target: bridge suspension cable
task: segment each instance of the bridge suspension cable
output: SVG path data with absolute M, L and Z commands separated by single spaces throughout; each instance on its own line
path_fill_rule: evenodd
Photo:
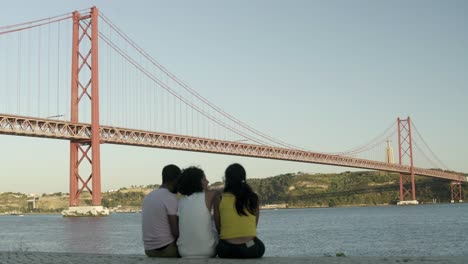
M 429 152 L 432 157 L 435 158 L 436 163 L 426 155 L 422 149 L 420 149 L 424 156 L 426 156 L 431 162 L 433 164 L 437 167 L 446 169 L 447 170 L 452 170 L 443 162 L 442 162 L 440 158 L 433 152 L 431 148 L 427 143 L 418 130 L 416 126 L 412 120 L 412 126 L 414 129 L 418 138 L 420 139 L 423 144 L 423 145 Z M 438 166 L 435 164 L 439 164 Z
M 49 21 L 55 19 L 62 18 L 66 16 L 69 16 L 66 18 L 71 18 L 72 12 L 68 12 L 62 14 L 49 17 L 41 19 L 24 22 L 11 25 L 4 26 L 0 26 L 0 30 L 3 30 L 11 28 L 20 27 L 25 25 L 29 25 L 34 24 L 45 21 Z M 88 14 L 90 9 L 91 8 L 83 8 L 85 9 L 78 10 L 78 12 L 82 12 L 86 10 L 88 10 Z
M 438 165 L 429 157 L 427 155 L 422 149 L 419 145 L 416 140 L 413 140 L 413 144 L 418 151 L 418 155 L 414 156 L 417 157 L 419 157 L 415 160 L 419 160 L 420 154 L 424 159 L 424 160 L 428 162 L 428 168 L 438 168 L 441 166 L 439 165 Z M 420 167 L 424 167 L 424 165 L 423 164 L 419 164 L 419 162 L 415 161 L 415 164 Z
M 38 20 L 42 23 L 36 23 L 33 21 L 20 24 L 18 24 L 19 26 L 14 25 L 10 26 L 5 26 L 1 28 L 0 29 L 0 35 L 21 31 L 46 25 L 59 22 L 68 19 L 72 18 L 71 17 L 70 13 L 68 13 L 67 16 L 54 19 L 49 18 Z M 47 22 L 42 22 L 45 20 Z
M 392 122 L 383 132 L 368 142 L 355 148 L 340 152 L 334 153 L 330 153 L 333 154 L 343 156 L 350 156 L 358 154 L 372 149 L 380 145 L 390 138 L 396 134 L 397 130 L 394 122 Z

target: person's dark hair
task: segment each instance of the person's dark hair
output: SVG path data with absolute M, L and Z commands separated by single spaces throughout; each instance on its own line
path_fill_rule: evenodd
M 181 176 L 178 183 L 178 189 L 181 194 L 186 195 L 190 195 L 197 192 L 202 192 L 203 190 L 202 179 L 203 179 L 205 175 L 202 169 L 193 166 L 182 170 Z
M 165 166 L 162 171 L 162 183 L 165 184 L 173 183 L 177 182 L 178 179 L 181 173 L 181 171 L 179 167 L 175 165 L 171 164 L 166 166 Z
M 235 195 L 235 205 L 237 213 L 241 216 L 247 216 L 245 209 L 251 214 L 255 215 L 259 204 L 259 200 L 257 195 L 246 182 L 246 172 L 242 165 L 236 163 L 229 166 L 228 167 L 225 172 L 225 183 L 224 192 L 229 192 Z

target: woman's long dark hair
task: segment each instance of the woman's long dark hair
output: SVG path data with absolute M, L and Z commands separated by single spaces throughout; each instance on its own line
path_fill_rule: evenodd
M 242 165 L 236 163 L 231 165 L 226 169 L 225 174 L 225 183 L 224 192 L 229 192 L 235 195 L 235 205 L 237 213 L 242 216 L 242 215 L 247 216 L 245 209 L 251 214 L 256 215 L 257 210 L 259 203 L 258 197 L 257 195 L 246 182 L 246 172 Z

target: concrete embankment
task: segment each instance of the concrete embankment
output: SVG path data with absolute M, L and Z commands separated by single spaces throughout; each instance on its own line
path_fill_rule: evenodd
M 146 264 L 164 263 L 177 264 L 187 263 L 194 264 L 207 264 L 211 263 L 215 264 L 222 263 L 228 264 L 243 263 L 249 263 L 253 264 L 260 263 L 291 264 L 321 263 L 326 264 L 376 264 L 381 263 L 388 264 L 395 263 L 402 264 L 406 263 L 429 264 L 436 263 L 459 264 L 464 264 L 468 263 L 468 256 L 444 257 L 267 257 L 259 259 L 246 260 L 224 259 L 214 258 L 216 259 L 150 259 L 143 255 L 118 255 L 96 254 L 68 253 L 27 252 L 0 252 L 0 264 L 24 264 L 39 263 L 50 264 L 69 263 L 73 264 L 77 263 L 114 264 L 133 264 L 131 263 Z

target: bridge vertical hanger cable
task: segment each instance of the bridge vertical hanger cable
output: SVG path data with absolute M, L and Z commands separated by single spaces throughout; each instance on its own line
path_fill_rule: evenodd
M 109 114 L 110 116 L 110 111 L 109 107 L 110 107 L 109 103 L 110 93 L 110 86 L 111 88 L 110 81 L 110 71 L 111 67 L 110 56 L 110 51 L 108 47 L 106 49 L 107 56 L 106 57 L 107 62 L 105 63 L 107 64 L 106 71 L 107 82 L 105 88 L 106 86 L 106 104 L 105 102 L 106 110 L 106 122 L 102 122 L 105 124 L 108 124 L 110 119 Z M 108 30 L 108 34 L 110 35 L 110 38 L 112 38 L 110 34 L 109 33 L 110 30 Z M 104 54 L 102 51 L 101 54 Z M 102 72 L 101 69 L 100 72 Z
M 138 97 L 141 98 L 141 103 L 139 111 L 140 112 L 139 121 L 140 125 L 143 129 L 150 130 L 150 127 L 153 126 L 153 123 L 157 124 L 157 120 L 153 120 L 157 118 L 157 114 L 154 119 L 149 119 L 152 113 L 155 106 L 152 106 L 149 104 L 151 95 L 150 90 L 147 85 L 147 79 L 145 78 L 138 78 L 137 76 L 137 80 L 141 91 L 141 95 Z M 138 75 L 139 74 L 138 70 L 136 70 L 136 74 Z M 144 122 L 148 120 L 150 120 L 150 123 Z M 110 31 L 113 31 L 110 29 L 109 27 Z M 140 61 L 141 63 L 141 58 Z
M 185 103 L 185 128 L 184 132 L 185 130 L 185 135 L 189 135 L 189 110 L 187 105 Z
M 25 112 L 27 116 L 32 116 L 34 115 L 30 112 L 31 104 L 31 76 L 32 78 L 31 71 L 31 59 L 32 55 L 31 48 L 32 50 L 31 43 L 31 34 L 32 30 L 28 30 L 27 33 L 27 56 L 26 54 L 27 61 L 27 65 L 26 69 L 25 69 L 27 73 L 26 76 L 27 81 L 26 84 L 26 96 L 25 94 L 26 100 L 26 108 Z
M 60 22 L 58 22 L 57 25 L 58 30 L 57 41 L 57 80 L 56 85 L 57 89 L 56 100 L 56 108 L 57 108 L 55 116 L 56 115 L 60 115 L 59 103 L 60 87 L 59 83 L 60 73 Z
M 179 132 L 180 134 L 184 134 L 183 124 L 184 118 L 184 113 L 182 112 L 183 104 L 181 103 L 179 103 L 179 111 L 180 115 L 179 120 Z M 181 95 L 182 91 L 180 87 L 179 85 L 179 92 Z
M 157 128 L 158 124 L 158 117 L 159 113 L 157 112 L 159 103 L 156 101 L 152 106 L 151 102 L 153 99 L 152 89 L 149 88 L 149 82 L 147 78 L 140 78 L 138 79 L 142 79 L 142 84 L 144 92 L 144 96 L 143 100 L 144 104 L 142 108 L 143 114 L 142 121 L 143 125 L 145 120 L 150 120 L 150 123 L 145 129 L 151 130 L 151 126 L 152 128 L 154 123 Z M 145 111 L 145 109 L 149 109 L 149 111 Z M 153 110 L 156 109 L 156 112 Z
M 8 62 L 6 66 L 7 72 L 6 78 L 7 80 L 7 84 L 5 87 L 11 86 L 9 87 L 14 87 L 13 82 L 13 78 L 12 70 L 9 65 L 13 66 L 13 62 L 14 63 L 10 57 L 6 49 L 5 51 L 6 52 L 5 57 L 6 57 L 8 58 Z M 14 112 L 14 111 L 11 106 L 12 101 L 11 103 L 12 92 L 10 92 L 10 89 L 6 88 L 7 98 L 7 108 L 6 113 L 9 111 Z M 10 44 L 12 45 L 7 45 L 8 48 L 14 44 Z M 10 37 L 9 34 L 8 37 Z M 13 37 L 10 38 L 13 39 Z
M 2 67 L 0 71 L 0 94 L 5 95 L 1 97 L 0 98 L 0 113 L 8 113 L 8 108 L 7 103 L 8 99 L 8 89 L 5 87 L 8 87 L 8 67 L 7 67 L 9 60 L 7 51 L 8 47 L 8 41 L 4 38 L 0 38 L 1 47 L 0 50 L 1 57 L 2 55 L 4 59 L 0 61 L 0 64 Z
M 157 130 L 158 131 L 162 131 L 163 124 L 162 111 L 162 91 L 158 89 L 156 85 L 152 83 L 150 79 L 145 76 L 144 81 L 145 79 L 145 88 L 148 94 L 147 105 L 147 109 L 149 108 L 151 110 L 146 116 L 150 118 L 152 121 L 149 127 L 153 131 Z M 153 90 L 153 85 L 156 86 Z
M 6 80 L 6 76 L 2 76 L 5 74 L 6 70 L 4 65 L 6 64 L 7 58 L 7 57 L 3 55 L 3 51 L 6 50 L 6 43 L 4 42 L 5 38 L 0 38 L 0 56 L 4 56 L 3 57 L 3 60 L 0 60 L 0 95 L 2 95 L 0 98 L 0 113 L 7 113 L 6 109 L 4 109 L 6 106 L 4 101 L 6 96 L 6 92 L 4 90 L 7 85 L 5 84 Z
M 149 120 L 149 113 L 151 110 L 150 108 L 150 111 L 145 111 L 145 109 L 149 109 L 149 105 L 148 103 L 149 99 L 149 95 L 148 90 L 146 84 L 146 79 L 144 78 L 139 78 L 137 77 L 138 86 L 140 87 L 141 95 L 137 97 L 140 99 L 139 106 L 139 114 L 140 112 L 139 119 L 139 127 L 149 130 L 148 126 L 152 126 L 151 125 L 145 124 L 145 120 Z M 138 71 L 136 70 L 135 74 L 137 74 L 138 76 Z M 157 121 L 151 120 L 151 122 L 155 122 Z
M 130 74 L 130 68 L 128 64 L 126 62 L 125 66 L 124 79 L 124 92 L 125 98 L 124 96 L 125 107 L 125 111 L 126 121 L 125 125 L 126 127 L 130 127 L 131 111 L 130 113 L 131 105 L 131 98 L 129 94 L 129 81 L 131 77 Z M 128 46 L 125 42 L 125 49 L 128 50 Z
M 35 116 L 41 116 L 41 110 L 40 106 L 41 104 L 41 52 L 41 46 L 42 36 L 41 27 L 39 27 L 38 30 L 38 93 L 37 100 L 38 98 L 37 105 L 37 115 Z
M 134 113 L 131 115 L 135 116 L 131 119 L 134 121 L 132 125 L 133 127 L 137 127 L 142 129 L 142 123 L 141 121 L 144 114 L 141 110 L 144 105 L 144 99 L 140 88 L 132 81 L 134 80 L 133 71 L 134 68 L 127 65 L 128 79 L 127 88 L 127 92 L 129 104 L 128 111 Z
M 106 99 L 109 105 L 109 118 L 108 123 L 112 125 L 115 125 L 115 120 L 114 122 L 115 114 L 115 95 L 117 91 L 117 85 L 118 85 L 115 79 L 117 78 L 114 73 L 116 72 L 115 67 L 117 63 L 113 54 L 110 50 L 111 49 L 107 48 L 109 50 L 110 64 L 106 66 L 109 70 L 109 72 L 112 90 L 111 88 L 110 93 L 110 97 Z M 106 47 L 106 46 L 101 44 L 101 47 Z
M 160 93 L 161 99 L 161 113 L 162 123 L 162 127 L 161 131 L 166 131 L 168 130 L 168 126 L 169 114 L 167 110 L 168 105 L 167 104 L 167 92 L 163 89 L 159 90 L 162 92 Z M 158 85 L 157 84 L 155 89 L 158 89 Z M 165 80 L 161 80 L 162 83 Z
M 122 58 L 120 62 L 120 98 L 119 96 L 120 100 L 119 107 L 120 105 L 120 111 L 123 111 L 124 113 L 124 58 Z M 124 117 L 123 113 L 121 113 L 119 114 L 120 118 L 119 123 L 121 124 L 125 124 L 124 123 L 123 117 Z
M 122 63 L 122 107 L 123 111 L 122 112 L 123 120 L 122 124 L 124 127 L 128 127 L 128 120 L 127 101 L 127 83 L 127 68 L 128 64 L 124 63 Z M 125 50 L 125 46 L 124 44 L 124 48 Z
M 136 105 L 137 103 L 136 108 L 138 108 L 138 104 L 141 104 L 140 110 L 138 116 L 139 114 L 139 118 L 138 127 L 142 127 L 146 130 L 149 130 L 149 128 L 153 120 L 150 120 L 149 114 L 147 113 L 151 111 L 148 107 L 147 109 L 148 103 L 148 95 L 145 88 L 138 85 L 137 76 L 135 75 L 137 75 L 135 67 L 130 68 L 130 69 L 132 73 L 132 82 L 134 82 L 134 87 L 137 87 L 136 91 L 137 92 L 133 91 L 133 97 L 136 99 L 132 99 Z M 149 122 L 145 124 L 144 120 L 149 120 Z M 136 102 L 141 99 L 141 103 Z M 135 94 L 139 94 L 136 97 Z M 144 110 L 146 109 L 147 111 Z
M 50 74 L 51 74 L 50 68 L 51 54 L 50 49 L 51 51 L 51 25 L 49 22 L 48 27 L 48 64 L 47 69 L 48 73 L 47 86 L 47 116 L 50 116 L 50 92 L 51 84 L 50 80 L 51 78 Z
M 161 95 L 158 95 L 158 91 L 157 87 L 154 89 L 151 88 L 152 84 L 151 85 L 150 79 L 145 76 L 144 78 L 144 83 L 145 91 L 148 96 L 145 102 L 145 109 L 150 109 L 150 111 L 145 111 L 144 109 L 146 119 L 144 120 L 148 120 L 148 117 L 151 121 L 151 122 L 148 128 L 153 131 L 162 131 L 162 118 L 160 118 L 162 109 L 161 108 Z
M 3 90 L 7 85 L 3 82 L 6 82 L 6 80 L 5 76 L 2 75 L 5 74 L 6 69 L 5 69 L 4 65 L 6 62 L 7 58 L 5 55 L 2 60 L 0 60 L 0 107 L 0 113 L 7 113 L 4 108 L 5 106 L 5 104 L 3 100 L 5 100 L 6 94 L 4 90 Z M 3 56 L 2 52 L 5 50 L 6 50 L 6 45 L 5 47 L 4 39 L 0 39 L 0 56 Z
M 21 69 L 22 71 L 21 62 L 21 50 L 22 46 L 21 39 L 21 32 L 20 32 L 17 37 L 18 43 L 17 48 L 18 46 L 18 56 L 17 83 L 17 106 L 17 114 L 20 115 L 21 115 L 20 101 L 21 93 Z

